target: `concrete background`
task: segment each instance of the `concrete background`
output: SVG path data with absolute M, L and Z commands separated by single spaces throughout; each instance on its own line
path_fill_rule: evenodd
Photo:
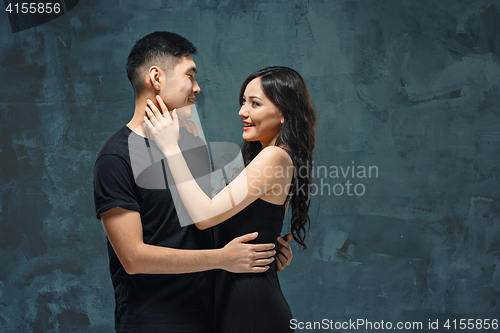
M 198 78 L 202 91 L 196 102 L 207 141 L 242 142 L 237 98 L 240 84 L 249 73 L 269 65 L 286 65 L 298 70 L 307 82 L 319 114 L 315 165 L 337 168 L 377 166 L 378 177 L 320 175 L 316 180 L 320 193 L 313 198 L 311 230 L 306 239 L 309 250 L 295 250 L 293 264 L 280 274 L 281 284 L 295 317 L 301 321 L 319 321 L 325 318 L 341 322 L 360 318 L 374 321 L 422 321 L 427 328 L 428 320 L 462 319 L 500 319 L 500 90 L 500 4 L 494 0 L 460 1 L 242 1 L 121 1 L 80 1 L 68 14 L 31 29 L 13 33 L 5 12 L 0 15 L 0 210 L 0 332 L 112 332 L 114 299 L 108 270 L 104 231 L 93 213 L 92 173 L 95 156 L 102 143 L 133 116 L 133 93 L 125 74 L 125 60 L 135 40 L 155 30 L 171 30 L 185 36 L 197 46 Z M 347 188 L 349 180 L 364 195 L 327 193 L 328 188 Z

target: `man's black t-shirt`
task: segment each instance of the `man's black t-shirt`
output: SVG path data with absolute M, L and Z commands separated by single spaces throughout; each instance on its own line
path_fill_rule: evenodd
M 94 170 L 94 197 L 97 219 L 104 212 L 114 207 L 118 207 L 139 212 L 141 217 L 144 243 L 159 246 L 182 249 L 206 249 L 214 247 L 212 230 L 199 230 L 192 224 L 181 227 L 166 179 L 168 167 L 165 161 L 152 156 L 148 149 L 142 149 L 139 154 L 146 152 L 144 156 L 138 156 L 145 162 L 139 175 L 134 176 L 129 149 L 129 138 L 134 138 L 131 142 L 141 142 L 149 147 L 148 141 L 124 126 L 108 139 L 99 151 Z M 125 271 L 108 240 L 109 266 L 115 293 L 115 324 L 117 332 L 184 332 L 211 331 L 213 319 L 214 276 L 213 271 L 197 273 L 160 275 L 141 274 L 129 275 Z M 203 141 L 181 129 L 180 148 L 185 151 L 183 147 L 198 147 L 190 151 L 193 158 L 187 153 L 183 153 L 189 166 L 197 163 L 198 171 L 191 170 L 195 178 L 199 172 L 208 173 L 210 169 L 207 149 Z M 205 164 L 200 166 L 200 153 Z M 205 185 L 205 191 L 209 193 L 209 186 Z

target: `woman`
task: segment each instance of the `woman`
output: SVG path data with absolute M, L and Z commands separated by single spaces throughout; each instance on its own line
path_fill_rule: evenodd
M 241 107 L 239 114 L 243 122 L 243 155 L 246 167 L 234 180 L 213 198 L 208 197 L 195 182 L 177 144 L 179 128 L 176 111 L 172 111 L 172 117 L 164 117 L 150 100 L 145 126 L 149 137 L 153 139 L 165 156 L 178 192 L 189 214 L 198 228 L 203 229 L 220 224 L 219 231 L 220 246 L 223 246 L 235 237 L 254 231 L 260 233 L 255 242 L 275 242 L 281 231 L 286 208 L 290 205 L 292 210 L 291 229 L 294 238 L 303 248 L 306 228 L 310 223 L 308 212 L 310 201 L 310 169 L 315 139 L 316 115 L 304 81 L 296 71 L 286 67 L 268 67 L 252 74 L 245 80 L 241 88 L 239 98 Z M 216 294 L 216 319 L 219 332 L 289 332 L 292 315 L 287 303 L 282 294 L 276 272 L 276 266 L 271 259 L 262 259 L 262 266 L 254 270 L 263 274 L 236 274 L 221 270 L 217 273 Z M 164 113 L 169 111 L 158 96 L 158 101 Z

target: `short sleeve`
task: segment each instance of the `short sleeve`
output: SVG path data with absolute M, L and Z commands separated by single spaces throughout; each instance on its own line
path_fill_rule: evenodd
M 136 193 L 134 180 L 131 168 L 123 159 L 115 155 L 103 155 L 98 158 L 94 167 L 94 177 L 93 181 L 94 189 L 94 200 L 96 212 L 96 217 L 100 220 L 100 214 L 116 207 L 120 207 L 126 209 L 140 212 L 140 207 Z

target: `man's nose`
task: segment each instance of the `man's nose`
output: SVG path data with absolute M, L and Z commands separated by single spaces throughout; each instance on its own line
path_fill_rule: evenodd
M 197 82 L 196 80 L 193 87 L 193 93 L 196 94 L 200 93 L 201 89 L 198 83 Z

